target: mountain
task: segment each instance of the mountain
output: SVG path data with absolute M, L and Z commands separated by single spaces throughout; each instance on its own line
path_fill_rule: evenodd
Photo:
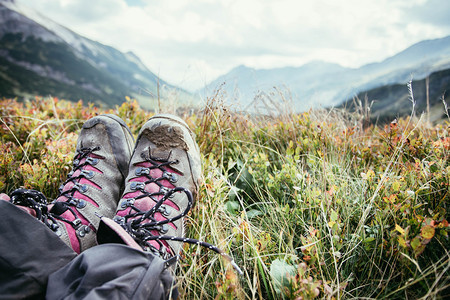
M 301 110 L 307 107 L 309 103 L 309 99 L 317 99 L 316 95 L 320 94 L 320 97 L 326 99 L 334 95 L 327 95 L 327 88 L 322 85 L 321 78 L 328 76 L 338 75 L 350 70 L 339 65 L 320 61 L 314 61 L 299 67 L 289 67 L 270 69 L 254 69 L 242 65 L 233 69 L 228 73 L 218 78 L 206 86 L 200 93 L 208 93 L 220 87 L 227 93 L 229 97 L 235 100 L 245 107 L 250 108 L 254 102 L 259 97 L 261 93 L 269 93 L 275 88 L 279 90 L 283 93 L 289 93 L 293 95 L 297 110 Z
M 365 107 L 370 107 L 370 117 L 371 121 L 385 123 L 389 122 L 400 116 L 410 115 L 413 107 L 409 90 L 406 84 L 389 84 L 359 93 L 356 98 L 345 102 L 339 107 L 345 107 L 352 111 Z M 445 109 L 443 102 L 450 103 L 450 69 L 440 70 L 442 71 L 433 72 L 424 79 L 419 80 L 415 80 L 411 82 L 415 104 L 415 114 L 419 115 L 429 110 L 430 113 L 428 117 L 430 121 L 435 121 L 446 118 Z
M 233 96 L 240 103 L 241 107 L 250 107 L 259 99 L 261 94 L 273 94 L 274 87 L 279 89 L 292 99 L 296 111 L 304 111 L 312 107 L 328 107 L 338 105 L 362 92 L 383 86 L 397 84 L 404 85 L 412 79 L 421 80 L 434 72 L 450 68 L 450 36 L 439 39 L 422 41 L 381 62 L 368 64 L 356 69 L 345 68 L 335 64 L 317 61 L 298 67 L 281 68 L 261 70 L 240 66 L 221 76 L 206 86 L 200 93 L 208 93 L 220 87 L 228 94 Z
M 0 97 L 19 97 L 31 95 L 50 95 L 74 101 L 81 99 L 91 102 L 102 103 L 107 106 L 122 103 L 127 95 L 142 100 L 158 97 L 158 93 L 163 99 L 170 91 L 177 90 L 181 93 L 186 93 L 160 79 L 145 66 L 136 55 L 130 52 L 123 53 L 111 47 L 83 37 L 43 16 L 19 2 L 12 0 L 0 0 Z

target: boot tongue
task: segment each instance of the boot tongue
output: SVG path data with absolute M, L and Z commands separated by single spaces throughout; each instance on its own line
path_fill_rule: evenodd
M 171 150 L 168 150 L 164 148 L 158 147 L 154 146 L 156 147 L 149 147 L 148 152 L 149 157 L 143 157 L 147 160 L 155 160 L 161 162 L 173 162 L 177 161 L 174 157 L 175 153 Z M 173 171 L 181 175 L 184 173 L 176 167 L 176 164 L 172 164 L 169 166 L 165 168 L 169 170 L 169 171 Z M 145 152 L 144 156 L 147 156 L 147 152 Z
M 102 217 L 99 225 L 97 237 L 97 242 L 100 244 L 112 243 L 116 243 L 125 244 L 131 247 L 139 250 L 143 250 L 135 241 L 129 234 L 128 232 L 124 230 L 121 226 L 114 221 L 106 217 Z
M 172 150 L 168 151 L 167 149 L 156 147 L 149 147 L 148 154 L 151 159 L 159 161 L 169 161 L 171 154 Z

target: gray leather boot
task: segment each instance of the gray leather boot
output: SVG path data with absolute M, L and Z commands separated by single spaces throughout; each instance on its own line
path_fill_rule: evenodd
M 62 185 L 60 189 L 61 194 L 49 207 L 50 228 L 67 244 L 77 253 L 96 245 L 96 234 L 101 216 L 112 217 L 115 212 L 117 204 L 124 189 L 124 181 L 128 174 L 128 167 L 134 143 L 133 137 L 125 122 L 115 115 L 102 115 L 92 118 L 84 123 L 78 139 L 75 156 L 73 162 L 73 170 L 68 174 L 68 178 Z
M 158 115 L 151 118 L 142 128 L 139 134 L 130 164 L 124 193 L 118 207 L 114 220 L 125 227 L 130 234 L 144 250 L 151 251 L 164 258 L 176 256 L 180 252 L 181 243 L 169 240 L 160 240 L 151 238 L 163 235 L 177 237 L 184 237 L 184 229 L 183 218 L 191 208 L 198 191 L 198 184 L 201 173 L 200 153 L 192 133 L 184 121 L 173 115 Z

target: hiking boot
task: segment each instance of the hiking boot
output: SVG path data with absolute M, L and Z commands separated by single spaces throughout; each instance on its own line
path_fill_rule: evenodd
M 78 140 L 72 170 L 68 175 L 68 179 L 61 185 L 60 194 L 49 206 L 47 225 L 68 245 L 76 252 L 79 253 L 96 244 L 96 232 L 98 228 L 101 216 L 114 216 L 118 201 L 124 189 L 124 181 L 128 174 L 128 165 L 131 155 L 134 140 L 129 128 L 118 116 L 108 114 L 94 117 L 83 124 Z
M 111 220 L 101 218 L 111 228 L 129 245 L 151 252 L 165 259 L 173 257 L 178 255 L 182 244 L 178 241 L 184 239 L 184 229 L 183 218 L 191 208 L 198 191 L 198 186 L 201 173 L 200 153 L 193 134 L 185 122 L 176 116 L 168 115 L 158 115 L 149 119 L 140 131 L 130 163 L 128 176 L 126 180 L 124 193 L 119 203 L 114 220 L 117 224 L 113 225 Z M 106 232 L 101 233 L 101 227 L 98 236 L 99 243 L 113 242 L 111 235 Z

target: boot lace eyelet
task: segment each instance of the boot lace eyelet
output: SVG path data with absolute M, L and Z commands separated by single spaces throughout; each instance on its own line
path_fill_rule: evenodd
M 167 217 L 170 216 L 171 212 L 171 208 L 170 207 L 165 205 L 161 205 L 158 209 L 158 213 L 159 211 L 163 216 Z
M 136 176 L 147 175 L 151 174 L 150 173 L 150 169 L 142 167 L 140 167 L 135 170 L 135 172 Z
M 77 218 L 76 219 L 72 221 L 72 225 L 74 229 L 78 229 L 82 224 L 82 223 L 81 219 Z
M 78 201 L 77 208 L 81 209 L 85 207 L 86 207 L 87 203 L 85 200 L 81 200 L 81 199 Z
M 144 190 L 145 186 L 146 185 L 142 182 L 132 182 L 130 186 L 130 189 L 133 190 L 142 190 L 140 191 Z
M 86 225 L 82 225 L 77 232 L 78 234 L 78 236 L 83 237 L 91 231 L 91 228 L 90 227 Z
M 50 225 L 50 229 L 55 232 L 57 232 L 59 228 L 59 225 L 57 223 L 53 223 Z
M 124 209 L 131 206 L 135 203 L 135 198 L 126 198 L 121 201 L 120 207 L 123 209 Z
M 172 190 L 164 186 L 160 186 L 160 192 L 164 194 L 165 195 L 166 195 Z M 171 193 L 168 198 L 171 199 L 173 199 L 175 195 L 174 193 Z
M 169 229 L 167 225 L 168 224 L 162 224 L 164 225 L 160 225 L 159 228 L 156 229 L 162 234 L 166 234 L 167 233 Z
M 57 236 L 61 236 L 62 234 L 62 232 L 59 226 L 57 226 L 54 230 L 54 231 Z
M 69 198 L 66 202 L 70 205 L 74 205 L 74 206 L 78 205 L 79 201 L 78 199 L 74 198 Z
M 117 215 L 115 217 L 114 215 L 113 221 L 121 225 L 123 225 L 125 222 L 125 218 Z
M 92 179 L 94 177 L 95 173 L 95 172 L 91 170 L 91 171 L 86 170 L 82 170 L 81 173 L 86 179 Z
M 86 163 L 88 163 L 90 165 L 95 166 L 97 163 L 98 165 L 99 159 L 97 158 L 90 157 L 86 158 Z
M 88 190 L 88 185 L 84 184 L 82 184 L 76 183 L 74 186 L 74 188 L 78 190 L 79 192 L 83 194 L 87 192 Z
M 178 180 L 178 176 L 175 174 L 168 172 L 164 172 L 162 176 L 164 178 L 168 180 L 172 183 L 176 183 Z

